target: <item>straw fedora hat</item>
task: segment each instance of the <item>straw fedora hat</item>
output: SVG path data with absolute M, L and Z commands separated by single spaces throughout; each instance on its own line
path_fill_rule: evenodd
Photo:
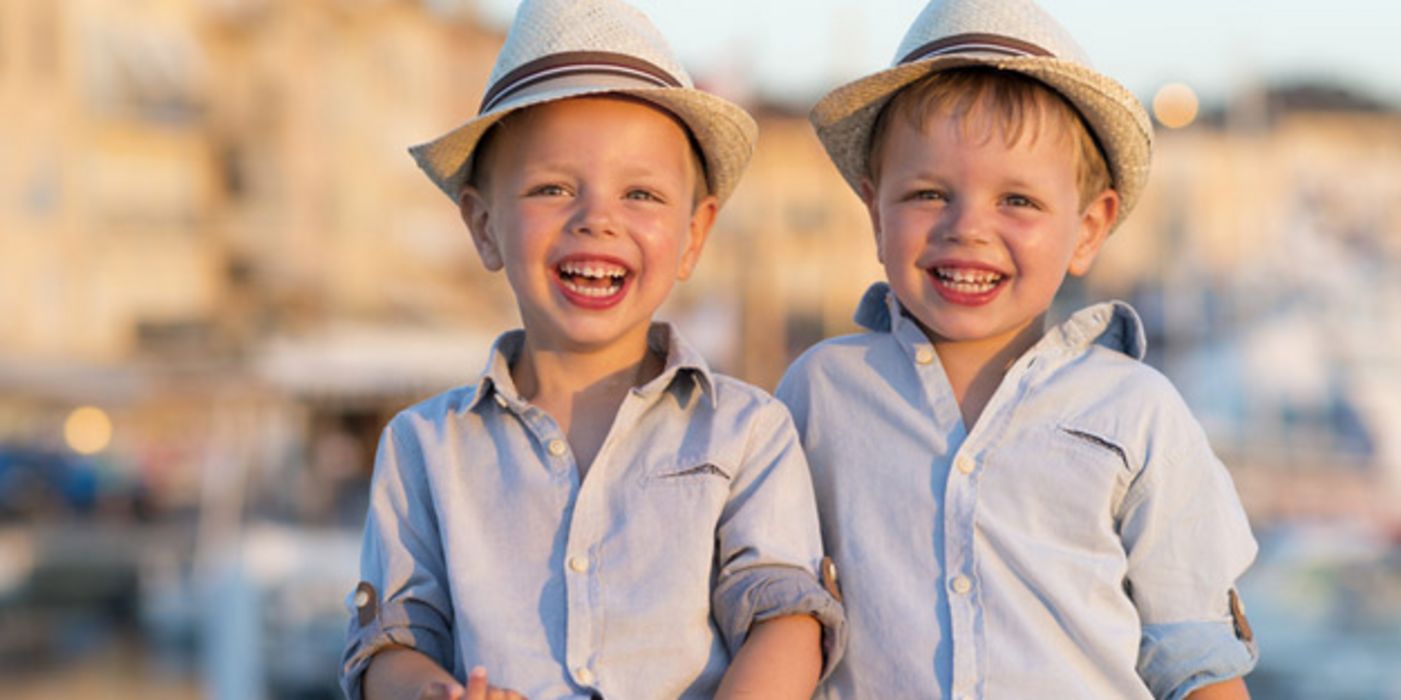
M 861 180 L 869 177 L 868 163 L 872 127 L 882 107 L 902 88 L 931 73 L 961 66 L 988 66 L 1026 74 L 1055 90 L 1081 113 L 1107 158 L 1113 185 L 1121 197 L 1120 222 L 1134 206 L 1147 182 L 1151 161 L 1152 129 L 1149 117 L 1136 97 L 1116 81 L 1092 69 L 1085 54 L 1064 28 L 1031 0 L 934 0 L 925 7 L 902 40 L 892 67 L 841 86 L 824 96 L 813 109 L 810 117 L 826 150 L 846 180 L 859 193 Z
M 731 193 L 752 155 L 758 128 L 749 113 L 729 101 L 697 89 L 658 31 L 644 14 L 619 0 L 526 0 L 520 5 L 489 79 L 478 115 L 445 135 L 409 149 L 418 166 L 455 202 L 470 171 L 470 160 L 479 141 L 491 126 L 512 112 L 547 102 L 581 96 L 619 94 L 647 101 L 682 119 L 701 148 L 709 189 L 722 203 Z

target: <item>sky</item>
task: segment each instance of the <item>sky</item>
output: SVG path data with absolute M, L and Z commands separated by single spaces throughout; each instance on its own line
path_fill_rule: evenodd
M 1041 0 L 1040 4 L 1066 26 L 1088 52 L 1095 65 L 1147 100 L 1163 83 L 1187 83 L 1208 103 L 1221 101 L 1251 85 L 1304 79 L 1346 86 L 1399 105 L 1401 99 L 1401 2 L 1390 0 L 1184 0 L 1146 2 L 1141 0 Z M 809 103 L 835 85 L 888 65 L 907 27 L 925 3 L 908 0 L 631 0 L 652 18 L 694 75 L 715 79 L 744 79 L 775 99 Z M 518 0 L 478 0 L 488 21 L 506 29 Z

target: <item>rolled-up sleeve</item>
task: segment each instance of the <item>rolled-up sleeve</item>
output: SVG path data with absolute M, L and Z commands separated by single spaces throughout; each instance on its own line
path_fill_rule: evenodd
M 361 699 L 363 675 L 373 655 L 391 645 L 416 649 L 452 672 L 451 604 L 447 592 L 445 564 L 422 454 L 413 435 L 411 422 L 401 415 L 384 430 L 377 452 L 361 557 L 361 582 L 348 598 L 351 620 L 341 671 L 341 685 L 348 699 Z
M 1155 697 L 1177 700 L 1206 685 L 1242 676 L 1254 668 L 1259 652 L 1243 621 L 1234 618 L 1231 600 L 1236 580 L 1253 561 L 1257 548 L 1228 472 L 1213 453 L 1193 420 L 1186 440 L 1176 444 L 1170 453 L 1153 457 L 1143 466 L 1125 499 L 1120 531 L 1128 556 L 1128 586 L 1143 623 L 1137 670 Z
M 731 655 L 738 652 L 754 623 L 788 615 L 812 615 L 823 627 L 824 679 L 840 659 L 845 647 L 845 618 L 840 604 L 821 584 L 816 573 L 823 554 L 810 475 L 787 409 L 773 399 L 761 406 L 752 423 L 743 463 L 731 488 L 731 495 L 717 527 L 718 580 L 712 598 L 713 613 Z

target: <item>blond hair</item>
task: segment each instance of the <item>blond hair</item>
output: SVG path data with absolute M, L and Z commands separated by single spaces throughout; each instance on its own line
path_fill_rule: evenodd
M 1103 150 L 1077 110 L 1061 95 L 1041 82 L 1019 73 L 984 67 L 965 67 L 933 73 L 898 91 L 882 109 L 873 125 L 869 152 L 869 170 L 874 178 L 879 179 L 882 149 L 891 119 L 903 116 L 913 128 L 922 131 L 930 118 L 947 113 L 958 123 L 965 137 L 969 136 L 975 117 L 986 117 L 1007 144 L 1015 144 L 1029 134 L 1034 139 L 1044 120 L 1060 126 L 1060 137 L 1069 139 L 1074 148 L 1076 178 L 1082 207 L 1113 184 Z

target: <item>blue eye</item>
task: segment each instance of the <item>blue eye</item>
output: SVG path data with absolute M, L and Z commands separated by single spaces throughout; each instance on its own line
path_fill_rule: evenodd
M 1035 202 L 1026 196 L 1015 194 L 1005 196 L 1004 200 L 1009 206 L 1018 207 L 1034 207 L 1036 206 Z
M 567 196 L 569 193 L 567 189 L 561 185 L 552 183 L 537 186 L 529 190 L 528 194 L 532 196 L 543 196 L 548 197 L 563 196 Z
M 643 189 L 631 189 L 625 195 L 625 199 L 637 201 L 663 201 L 660 197 L 651 191 Z
M 936 189 L 919 189 L 911 192 L 905 199 L 915 201 L 948 201 L 949 198 L 946 192 Z

